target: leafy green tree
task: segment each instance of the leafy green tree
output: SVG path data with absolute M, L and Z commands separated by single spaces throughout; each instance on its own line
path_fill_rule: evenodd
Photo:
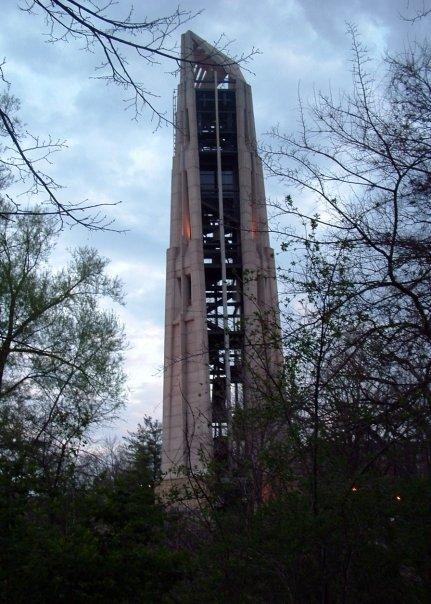
M 62 489 L 45 497 L 39 494 L 25 497 L 14 497 L 11 508 L 2 507 L 4 499 L 0 498 L 0 517 L 7 519 L 7 530 L 1 534 L 0 602 L 27 602 L 30 596 L 33 602 L 170 602 L 177 584 L 187 570 L 187 556 L 169 545 L 166 533 L 167 517 L 161 506 L 156 503 L 152 483 L 153 471 L 142 451 L 127 448 L 127 456 L 122 454 L 120 445 L 114 464 L 100 462 L 99 470 L 88 475 L 76 470 L 63 481 Z M 140 428 L 140 439 L 145 439 Z
M 121 303 L 121 289 L 119 281 L 106 275 L 105 270 L 107 261 L 90 248 L 83 248 L 73 251 L 68 267 L 55 270 L 52 266 L 52 252 L 58 230 L 54 222 L 36 214 L 32 217 L 22 216 L 13 221 L 3 220 L 0 224 L 0 410 L 5 430 L 20 429 L 15 442 L 25 441 L 37 458 L 38 470 L 53 487 L 57 485 L 64 468 L 77 454 L 90 430 L 113 414 L 123 403 L 124 374 L 122 369 L 123 331 L 113 313 L 104 309 L 100 303 L 106 298 Z
M 161 478 L 162 429 L 162 426 L 159 420 L 154 420 L 148 416 L 144 416 L 143 420 L 143 424 L 139 424 L 135 432 L 130 434 L 126 439 L 126 445 L 124 449 L 126 460 L 132 467 L 137 468 L 141 467 L 147 469 L 149 472 L 150 479 L 153 484 L 158 482 Z
M 120 282 L 106 275 L 107 261 L 87 247 L 74 251 L 67 267 L 55 269 L 53 254 L 58 229 L 56 223 L 36 212 L 33 216 L 25 215 L 0 222 L 0 527 L 0 602 L 59 602 L 127 602 L 160 601 L 179 579 L 184 557 L 165 546 L 164 512 L 155 502 L 153 484 L 160 472 L 160 425 L 146 417 L 137 434 L 131 434 L 122 450 L 115 472 L 104 470 L 104 464 L 88 464 L 98 454 L 93 446 L 87 446 L 92 431 L 101 423 L 113 417 L 124 401 L 123 331 L 113 313 L 106 309 L 106 301 L 122 302 Z M 10 209 L 5 201 L 1 208 Z

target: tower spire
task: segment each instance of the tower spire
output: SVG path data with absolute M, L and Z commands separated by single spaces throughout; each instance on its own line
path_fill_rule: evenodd
M 251 90 L 237 63 L 189 30 L 182 37 L 182 63 L 175 118 L 176 131 L 173 163 L 170 246 L 167 252 L 165 333 L 165 361 L 163 415 L 163 469 L 168 479 L 173 479 L 179 469 L 182 474 L 202 469 L 207 457 L 229 460 L 230 420 L 237 407 L 254 404 L 256 395 L 253 389 L 253 365 L 256 361 L 256 348 L 263 344 L 254 322 L 257 315 L 270 312 L 278 318 L 274 256 L 269 241 L 262 168 L 256 149 Z M 269 366 L 275 368 L 280 359 L 278 349 L 259 350 L 269 357 Z

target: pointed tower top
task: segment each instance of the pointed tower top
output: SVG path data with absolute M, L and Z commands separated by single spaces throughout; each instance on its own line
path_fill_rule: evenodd
M 238 64 L 232 59 L 188 29 L 182 36 L 182 58 L 195 63 L 197 68 L 202 71 L 199 80 L 206 81 L 205 72 L 213 72 L 215 67 L 217 70 L 219 83 L 228 78 L 232 78 L 244 81 L 245 80 Z

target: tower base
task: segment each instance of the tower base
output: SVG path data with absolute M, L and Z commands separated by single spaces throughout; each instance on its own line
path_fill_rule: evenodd
M 188 510 L 193 511 L 198 509 L 206 503 L 206 494 L 204 489 L 200 483 L 194 478 L 187 476 L 181 476 L 172 478 L 166 478 L 156 487 L 155 491 L 156 495 L 164 506 L 171 509 L 176 509 L 184 511 Z

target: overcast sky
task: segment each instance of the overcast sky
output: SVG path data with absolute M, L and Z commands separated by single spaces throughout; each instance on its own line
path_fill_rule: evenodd
M 162 408 L 162 382 L 165 254 L 169 236 L 170 184 L 172 146 L 172 129 L 167 126 L 154 132 L 154 124 L 145 112 L 138 122 L 132 120 L 133 114 L 125 110 L 122 91 L 91 78 L 99 57 L 80 51 L 82 44 L 49 44 L 45 42 L 46 27 L 40 15 L 30 15 L 16 8 L 25 0 L 0 0 L 0 58 L 6 57 L 6 74 L 12 85 L 11 90 L 22 102 L 20 116 L 32 133 L 67 140 L 68 147 L 57 155 L 50 172 L 67 188 L 61 193 L 68 199 L 88 199 L 94 203 L 123 201 L 110 211 L 118 229 L 127 229 L 126 233 L 92 233 L 76 228 L 63 232 L 57 255 L 58 262 L 66 258 L 68 247 L 89 243 L 111 259 L 110 270 L 125 282 L 126 307 L 117 309 L 125 325 L 130 346 L 127 356 L 130 395 L 128 405 L 115 425 L 117 435 L 133 429 L 145 413 L 161 418 Z M 335 90 L 349 87 L 349 40 L 346 34 L 346 22 L 354 23 L 373 56 L 379 59 L 387 49 L 393 51 L 421 36 L 428 22 L 413 26 L 400 18 L 400 14 L 411 15 L 424 4 L 421 0 L 262 0 L 194 0 L 181 3 L 181 8 L 203 12 L 182 29 L 191 29 L 212 43 L 224 33 L 227 40 L 235 40 L 230 47 L 233 54 L 246 52 L 254 46 L 261 51 L 249 66 L 254 73 L 246 75 L 253 89 L 256 128 L 259 138 L 275 124 L 288 131 L 296 129 L 296 101 L 299 81 L 304 98 L 312 93 L 313 87 L 326 89 L 330 85 Z M 136 77 L 157 94 L 158 107 L 170 115 L 172 111 L 172 94 L 177 82 L 168 63 L 152 66 L 134 60 L 131 66 Z M 178 2 L 169 0 L 147 1 L 135 0 L 136 19 L 159 17 L 175 10 Z M 267 179 L 267 196 L 275 196 L 288 192 L 281 184 Z M 130 0 L 118 0 L 118 9 L 127 8 Z

